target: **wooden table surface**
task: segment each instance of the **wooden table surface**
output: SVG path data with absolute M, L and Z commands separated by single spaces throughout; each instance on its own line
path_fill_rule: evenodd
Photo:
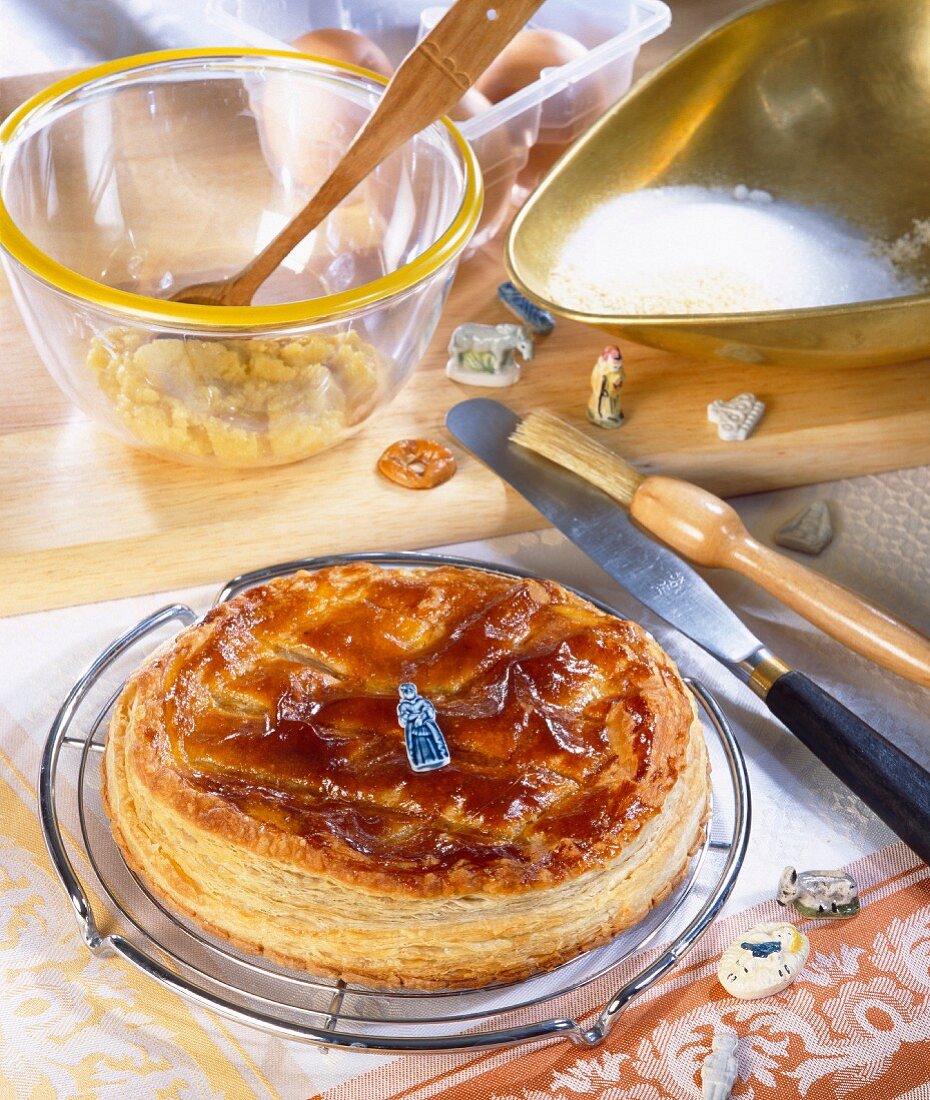
M 126 447 L 90 423 L 56 388 L 29 342 L 6 287 L 0 288 L 0 536 L 0 613 L 12 613 L 224 579 L 238 572 L 309 554 L 372 549 L 415 548 L 542 527 L 538 514 L 471 458 L 459 452 L 460 469 L 453 481 L 430 493 L 412 493 L 389 485 L 375 474 L 375 459 L 390 441 L 411 435 L 444 438 L 443 417 L 455 401 L 487 392 L 452 384 L 443 373 L 451 328 L 464 320 L 511 320 L 494 295 L 502 274 L 498 241 L 462 267 L 429 351 L 402 394 L 347 443 L 305 463 L 255 471 L 220 471 L 169 463 Z M 795 373 L 754 365 L 696 363 L 659 350 L 624 345 L 628 379 L 623 395 L 628 421 L 618 433 L 597 433 L 643 467 L 686 476 L 728 495 L 930 462 L 930 361 L 875 370 L 806 369 Z M 515 388 L 495 392 L 519 412 L 545 405 L 583 423 L 590 369 L 606 338 L 598 331 L 561 320 Z M 748 390 L 767 400 L 768 411 L 756 434 L 744 444 L 722 444 L 704 417 L 707 402 Z M 674 4 L 674 29 L 645 47 L 637 69 L 649 68 L 738 5 L 726 0 Z M 45 79 L 33 77 L 0 82 L 0 109 L 7 112 Z

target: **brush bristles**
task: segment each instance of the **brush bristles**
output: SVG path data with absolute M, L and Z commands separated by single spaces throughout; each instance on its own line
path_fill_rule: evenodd
M 543 411 L 530 413 L 517 426 L 510 438 L 514 442 L 570 470 L 602 490 L 627 508 L 631 505 L 634 493 L 644 478 L 633 466 L 553 414 Z

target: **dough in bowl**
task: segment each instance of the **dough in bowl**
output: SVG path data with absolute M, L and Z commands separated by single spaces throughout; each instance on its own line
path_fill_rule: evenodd
M 556 583 L 450 566 L 399 568 L 353 563 L 277 579 L 244 592 L 178 635 L 131 675 L 116 705 L 103 760 L 104 798 L 116 840 L 129 864 L 169 906 L 216 936 L 287 966 L 376 988 L 461 989 L 520 979 L 565 962 L 639 920 L 679 882 L 703 834 L 709 807 L 708 764 L 701 723 L 673 662 L 639 626 L 604 613 Z M 398 684 L 410 680 L 435 707 L 452 762 L 436 772 L 414 773 L 397 719 Z

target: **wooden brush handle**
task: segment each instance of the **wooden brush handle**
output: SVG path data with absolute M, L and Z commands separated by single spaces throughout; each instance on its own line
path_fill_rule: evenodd
M 872 661 L 923 686 L 930 687 L 930 641 L 908 625 L 844 587 L 752 539 L 733 507 L 699 487 L 671 478 L 654 476 L 646 478 L 635 492 L 630 510 L 636 521 L 667 544 L 699 565 L 730 569 L 744 575 L 831 636 Z
M 241 271 L 225 294 L 227 304 L 248 304 L 261 284 L 286 257 L 346 196 L 392 153 L 452 108 L 534 13 L 544 0 L 458 0 L 429 34 L 424 37 L 399 66 L 376 106 L 327 180 L 300 213 Z

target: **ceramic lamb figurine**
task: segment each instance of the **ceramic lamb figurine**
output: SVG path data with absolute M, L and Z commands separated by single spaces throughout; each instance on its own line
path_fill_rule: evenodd
M 815 870 L 798 873 L 793 867 L 787 866 L 782 873 L 776 899 L 778 903 L 784 906 L 791 904 L 800 915 L 811 918 L 848 918 L 856 915 L 860 909 L 857 883 L 848 873 L 834 870 Z
M 732 1031 L 721 1029 L 714 1032 L 711 1052 L 706 1058 L 701 1068 L 702 1100 L 730 1100 L 732 1088 L 735 1082 L 738 1069 L 737 1060 L 735 1056 L 738 1043 L 737 1037 Z
M 593 423 L 602 428 L 615 428 L 620 426 L 624 419 L 621 406 L 621 391 L 625 378 L 622 354 L 616 346 L 606 346 L 595 364 L 591 376 L 591 393 L 587 408 L 587 417 Z
M 450 354 L 446 368 L 447 376 L 455 381 L 474 386 L 503 387 L 515 384 L 520 379 L 520 364 L 514 359 L 517 351 L 527 362 L 534 357 L 533 337 L 525 327 L 513 324 L 486 325 L 470 322 L 458 326 L 453 332 L 448 349 Z

